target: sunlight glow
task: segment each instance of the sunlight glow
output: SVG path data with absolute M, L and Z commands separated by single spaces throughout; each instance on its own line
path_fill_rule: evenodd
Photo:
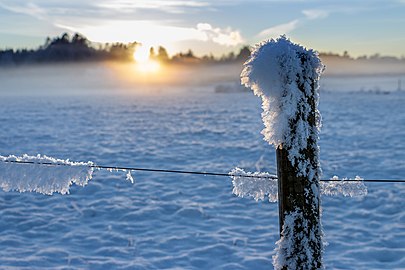
M 147 47 L 145 46 L 137 46 L 137 47 L 133 55 L 134 60 L 138 63 L 143 63 L 148 61 L 149 60 L 149 51 Z
M 160 69 L 160 65 L 157 61 L 153 60 L 148 60 L 148 61 L 141 63 L 137 63 L 137 70 L 144 73 L 155 73 L 159 71 Z
M 138 46 L 135 51 L 133 55 L 133 57 L 136 63 L 137 70 L 143 73 L 155 73 L 159 71 L 160 70 L 160 66 L 159 62 L 150 58 L 150 53 L 148 48 L 150 48 L 147 46 Z

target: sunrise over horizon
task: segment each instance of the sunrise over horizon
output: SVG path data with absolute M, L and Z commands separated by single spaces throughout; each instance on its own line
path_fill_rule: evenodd
M 252 45 L 262 40 L 276 37 L 285 34 L 298 42 L 322 52 L 331 52 L 341 54 L 346 51 L 355 56 L 378 54 L 399 57 L 405 56 L 405 16 L 405 2 L 400 0 L 376 1 L 281 1 L 274 0 L 234 1 L 225 0 L 185 1 L 140 0 L 136 1 L 124 0 L 103 0 L 95 2 L 86 0 L 56 1 L 38 0 L 22 1 L 24 0 L 10 1 L 0 0 L 0 49 L 13 48 L 36 48 L 43 44 L 45 37 L 59 35 L 64 32 L 81 34 L 87 37 L 90 41 L 98 43 L 128 42 L 140 42 L 147 47 L 163 45 L 171 54 L 190 49 L 197 55 L 212 54 L 216 56 L 239 50 L 243 45 Z

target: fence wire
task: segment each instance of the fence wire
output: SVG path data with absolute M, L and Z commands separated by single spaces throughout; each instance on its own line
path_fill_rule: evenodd
M 160 169 L 151 168 L 129 167 L 115 166 L 93 165 L 82 165 L 88 167 L 97 169 L 114 170 L 140 171 L 145 172 L 168 173 L 179 174 L 200 175 L 207 176 L 230 177 L 252 178 L 263 179 L 277 179 L 276 173 L 269 176 L 241 175 L 229 173 L 224 173 L 201 171 L 182 170 Z M 25 164 L 37 165 L 48 166 L 72 166 L 68 164 L 45 162 L 22 161 L 10 160 L 3 160 L 1 161 L 6 163 Z M 405 179 L 364 179 L 360 181 L 366 182 L 375 183 L 405 183 Z M 360 180 L 349 179 L 345 180 L 337 179 L 320 179 L 320 181 L 325 182 L 358 181 Z

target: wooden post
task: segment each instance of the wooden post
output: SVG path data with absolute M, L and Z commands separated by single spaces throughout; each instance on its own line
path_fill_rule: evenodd
M 277 162 L 280 234 L 280 239 L 277 243 L 276 253 L 273 257 L 273 266 L 277 269 L 317 269 L 322 268 L 322 233 L 320 221 L 319 174 L 319 151 L 317 143 L 320 124 L 320 115 L 317 109 L 318 101 L 318 82 L 324 67 L 316 52 L 293 43 L 283 35 L 275 40 L 269 40 L 256 45 L 249 59 L 244 65 L 241 75 L 241 83 L 252 89 L 255 95 L 261 97 L 263 110 L 262 117 L 265 128 L 262 132 L 267 142 L 276 147 Z
M 292 165 L 288 158 L 288 150 L 283 149 L 281 144 L 276 151 L 277 167 L 279 207 L 279 215 L 280 235 L 284 224 L 285 214 L 293 211 L 298 208 L 301 210 L 312 209 L 314 205 L 312 204 L 313 200 L 319 198 L 308 198 L 309 194 L 305 194 L 305 188 L 311 188 L 311 185 L 305 177 L 297 176 L 295 168 Z M 319 218 L 319 204 L 317 204 L 314 214 Z
M 284 228 L 286 216 L 296 212 L 293 228 L 290 228 L 294 235 L 288 237 L 291 245 L 292 244 L 290 256 L 295 257 L 295 269 L 318 269 L 322 267 L 322 234 L 320 222 L 319 193 L 319 168 L 317 138 L 310 135 L 307 139 L 307 147 L 299 151 L 301 161 L 305 161 L 308 166 L 307 171 L 311 170 L 316 173 L 312 175 L 303 175 L 297 160 L 293 164 L 289 156 L 289 148 L 282 144 L 277 147 L 276 152 L 278 184 L 280 236 L 282 239 L 285 235 Z M 290 133 L 293 136 L 297 134 L 298 120 L 303 120 L 307 121 L 310 127 L 316 129 L 317 114 L 316 93 L 315 84 L 313 81 L 311 85 L 312 90 L 309 96 L 305 90 L 303 85 L 298 85 L 299 90 L 303 92 L 312 110 L 308 115 L 306 119 L 302 119 L 306 115 L 302 112 L 299 112 L 295 120 L 289 122 Z M 303 55 L 301 60 L 304 64 L 307 59 Z M 283 269 L 292 269 L 285 265 Z

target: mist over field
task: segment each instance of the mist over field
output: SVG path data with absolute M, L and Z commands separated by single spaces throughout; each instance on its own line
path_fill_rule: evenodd
M 157 73 L 143 73 L 138 70 L 135 63 L 103 62 L 99 63 L 30 65 L 17 67 L 7 67 L 0 68 L 0 79 L 2 83 L 0 90 L 0 95 L 27 95 L 31 96 L 40 95 L 100 95 L 109 94 L 114 95 L 168 93 L 172 91 L 187 91 L 194 87 L 210 87 L 215 90 L 215 86 L 222 85 L 230 85 L 238 91 L 239 77 L 241 66 L 236 64 L 194 65 L 175 65 L 163 66 L 161 71 Z M 326 69 L 321 81 L 321 91 L 372 91 L 376 90 L 391 91 L 405 88 L 405 71 L 401 72 L 405 65 L 401 64 L 380 64 L 370 65 L 362 63 L 356 63 L 349 65 L 350 63 L 338 64 L 331 61 L 325 63 Z M 356 64 L 361 67 L 357 69 Z M 363 69 L 362 65 L 368 67 Z

